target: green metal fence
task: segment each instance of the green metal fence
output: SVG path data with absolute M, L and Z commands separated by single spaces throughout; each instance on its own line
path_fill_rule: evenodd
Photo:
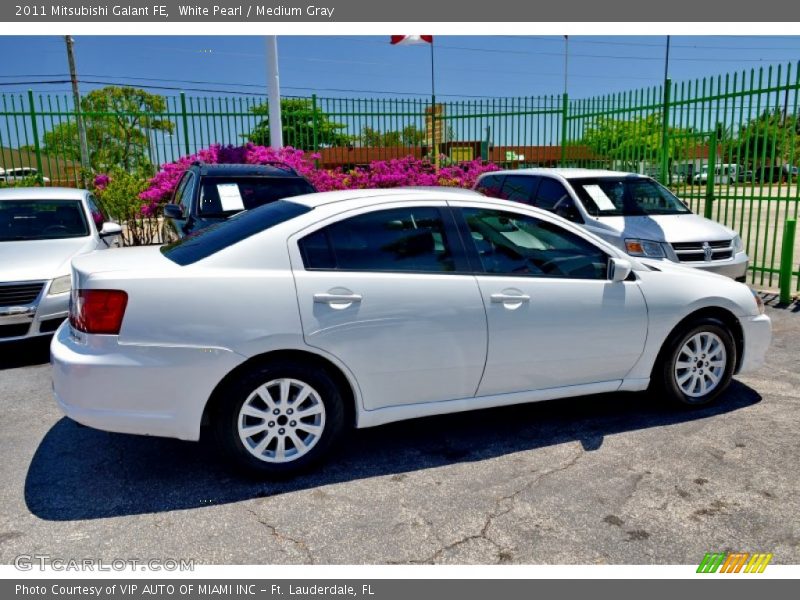
M 698 213 L 707 215 L 740 232 L 751 258 L 750 281 L 762 287 L 777 287 L 782 261 L 794 290 L 800 289 L 797 240 L 785 235 L 786 224 L 797 217 L 800 200 L 797 165 L 800 161 L 800 121 L 798 117 L 800 70 L 796 64 L 736 73 L 584 99 L 554 96 L 465 100 L 438 102 L 434 99 L 361 99 L 317 97 L 285 98 L 282 102 L 284 143 L 314 153 L 321 168 L 350 168 L 379 160 L 409 156 L 436 158 L 445 163 L 484 158 L 509 169 L 533 166 L 567 166 L 612 169 L 649 174 L 669 186 Z M 82 100 L 82 111 L 76 111 L 70 95 L 27 93 L 0 94 L 0 183 L 21 180 L 30 168 L 49 185 L 81 186 L 87 172 L 103 172 L 115 167 L 152 174 L 159 165 L 213 144 L 269 143 L 267 99 L 263 97 L 197 97 L 181 95 L 144 100 L 138 97 L 96 101 Z M 81 159 L 78 120 L 84 128 L 90 156 Z

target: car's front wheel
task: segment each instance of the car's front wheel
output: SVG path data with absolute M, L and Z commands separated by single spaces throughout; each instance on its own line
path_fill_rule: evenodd
M 651 389 L 680 404 L 692 406 L 701 406 L 711 403 L 729 386 L 737 359 L 736 346 L 729 328 L 721 321 L 711 318 L 701 318 L 693 321 L 677 330 L 669 337 L 662 350 L 652 378 Z
M 325 458 L 344 430 L 344 411 L 343 400 L 336 384 L 324 370 L 292 362 L 287 362 L 256 367 L 224 388 L 213 419 L 214 434 L 218 445 L 227 457 L 239 467 L 251 472 L 275 475 L 287 475 L 301 471 Z

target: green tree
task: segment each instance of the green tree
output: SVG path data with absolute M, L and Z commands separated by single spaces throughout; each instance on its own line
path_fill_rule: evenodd
M 608 117 L 599 118 L 586 128 L 583 138 L 579 143 L 589 148 L 595 156 L 621 162 L 627 168 L 638 169 L 639 161 L 657 162 L 661 155 L 663 130 L 661 113 L 654 113 L 643 117 L 637 116 L 630 119 L 615 119 Z M 683 150 L 696 144 L 695 142 L 687 143 L 686 136 L 692 134 L 692 130 L 672 127 L 668 129 L 668 159 L 673 160 L 682 159 Z M 696 143 L 704 143 L 707 139 L 697 137 Z
M 319 106 L 315 107 L 310 99 L 294 98 L 283 98 L 281 102 L 281 115 L 284 144 L 305 150 L 312 150 L 316 134 L 317 147 L 345 146 L 351 144 L 352 138 L 342 132 L 348 127 L 344 124 L 333 122 L 330 118 Z M 252 114 L 267 117 L 257 124 L 250 133 L 246 134 L 246 139 L 256 144 L 268 146 L 270 142 L 269 109 L 266 103 L 251 108 Z
M 114 168 L 132 170 L 150 166 L 149 151 L 149 138 L 151 130 L 172 133 L 176 126 L 168 119 L 160 118 L 158 114 L 166 111 L 166 100 L 161 96 L 151 94 L 141 89 L 130 87 L 108 86 L 91 92 L 82 98 L 81 103 L 91 167 L 95 172 L 106 172 Z M 73 120 L 58 125 L 43 135 L 43 149 L 47 154 L 59 155 L 71 160 L 80 161 L 80 150 L 77 126 Z
M 780 109 L 766 111 L 741 126 L 737 137 L 734 142 L 739 163 L 747 162 L 751 164 L 769 166 L 778 165 L 796 158 L 800 152 L 800 122 L 796 115 L 787 115 Z

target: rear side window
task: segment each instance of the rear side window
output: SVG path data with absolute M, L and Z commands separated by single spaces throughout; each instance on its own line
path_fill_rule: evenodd
M 502 190 L 501 198 L 532 205 L 535 192 L 540 178 L 535 176 L 511 175 L 506 177 Z
M 439 209 L 432 207 L 416 207 L 376 211 L 350 218 L 333 224 L 303 238 L 299 243 L 305 269 L 332 269 L 353 271 L 406 272 L 455 272 L 455 262 Z
M 183 266 L 197 262 L 260 232 L 310 211 L 309 207 L 286 201 L 278 201 L 240 214 L 235 217 L 200 230 L 174 243 L 161 246 L 161 252 L 172 261 Z
M 208 217 L 216 217 L 228 216 L 242 210 L 249 210 L 285 198 L 315 192 L 314 188 L 304 179 L 296 177 L 243 177 L 210 176 L 202 178 L 199 201 L 199 214 Z
M 476 191 L 477 191 L 489 197 L 497 198 L 501 197 L 504 175 L 487 175 L 481 179 L 476 187 Z

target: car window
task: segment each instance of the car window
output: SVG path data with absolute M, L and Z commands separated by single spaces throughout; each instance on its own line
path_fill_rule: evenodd
M 183 266 L 197 262 L 258 233 L 308 212 L 313 209 L 303 205 L 282 200 L 240 214 L 233 218 L 211 225 L 173 243 L 161 246 L 161 253 L 174 262 Z
M 108 220 L 105 214 L 98 205 L 93 195 L 89 194 L 87 198 L 87 203 L 93 221 L 98 231 L 102 229 L 104 223 Z
M 187 218 L 190 213 L 190 194 L 186 194 L 188 185 L 194 174 L 188 170 L 183 176 L 178 185 L 172 199 L 171 203 L 180 205 L 183 209 L 183 216 Z
M 80 200 L 7 200 L 0 202 L 0 242 L 5 241 L 55 239 L 81 237 L 90 235 Z
M 504 177 L 503 175 L 488 175 L 481 178 L 475 190 L 489 197 L 497 198 L 501 198 L 502 189 Z
M 300 240 L 299 246 L 306 269 L 333 269 L 353 271 L 408 272 L 451 272 L 456 270 L 452 249 L 447 237 L 440 211 L 434 207 L 416 207 L 398 209 L 380 210 L 352 217 L 328 226 Z
M 484 272 L 493 274 L 582 279 L 607 279 L 607 257 L 604 252 L 583 238 L 555 224 L 526 215 L 491 209 L 461 209 Z
M 230 176 L 210 176 L 202 178 L 198 214 L 208 217 L 228 216 L 242 210 L 249 210 L 285 198 L 315 192 L 314 188 L 304 179 L 297 177 L 252 177 Z
M 639 177 L 611 177 L 583 178 L 569 179 L 588 213 L 594 216 L 630 216 L 687 214 L 691 211 L 670 191 L 651 179 Z
M 515 175 L 510 175 L 505 177 L 501 195 L 502 198 L 527 204 L 532 204 L 535 192 L 540 178 L 537 176 Z
M 543 177 L 539 186 L 536 197 L 535 206 L 552 212 L 559 203 L 569 198 L 569 194 L 563 185 L 559 181 L 547 177 Z

